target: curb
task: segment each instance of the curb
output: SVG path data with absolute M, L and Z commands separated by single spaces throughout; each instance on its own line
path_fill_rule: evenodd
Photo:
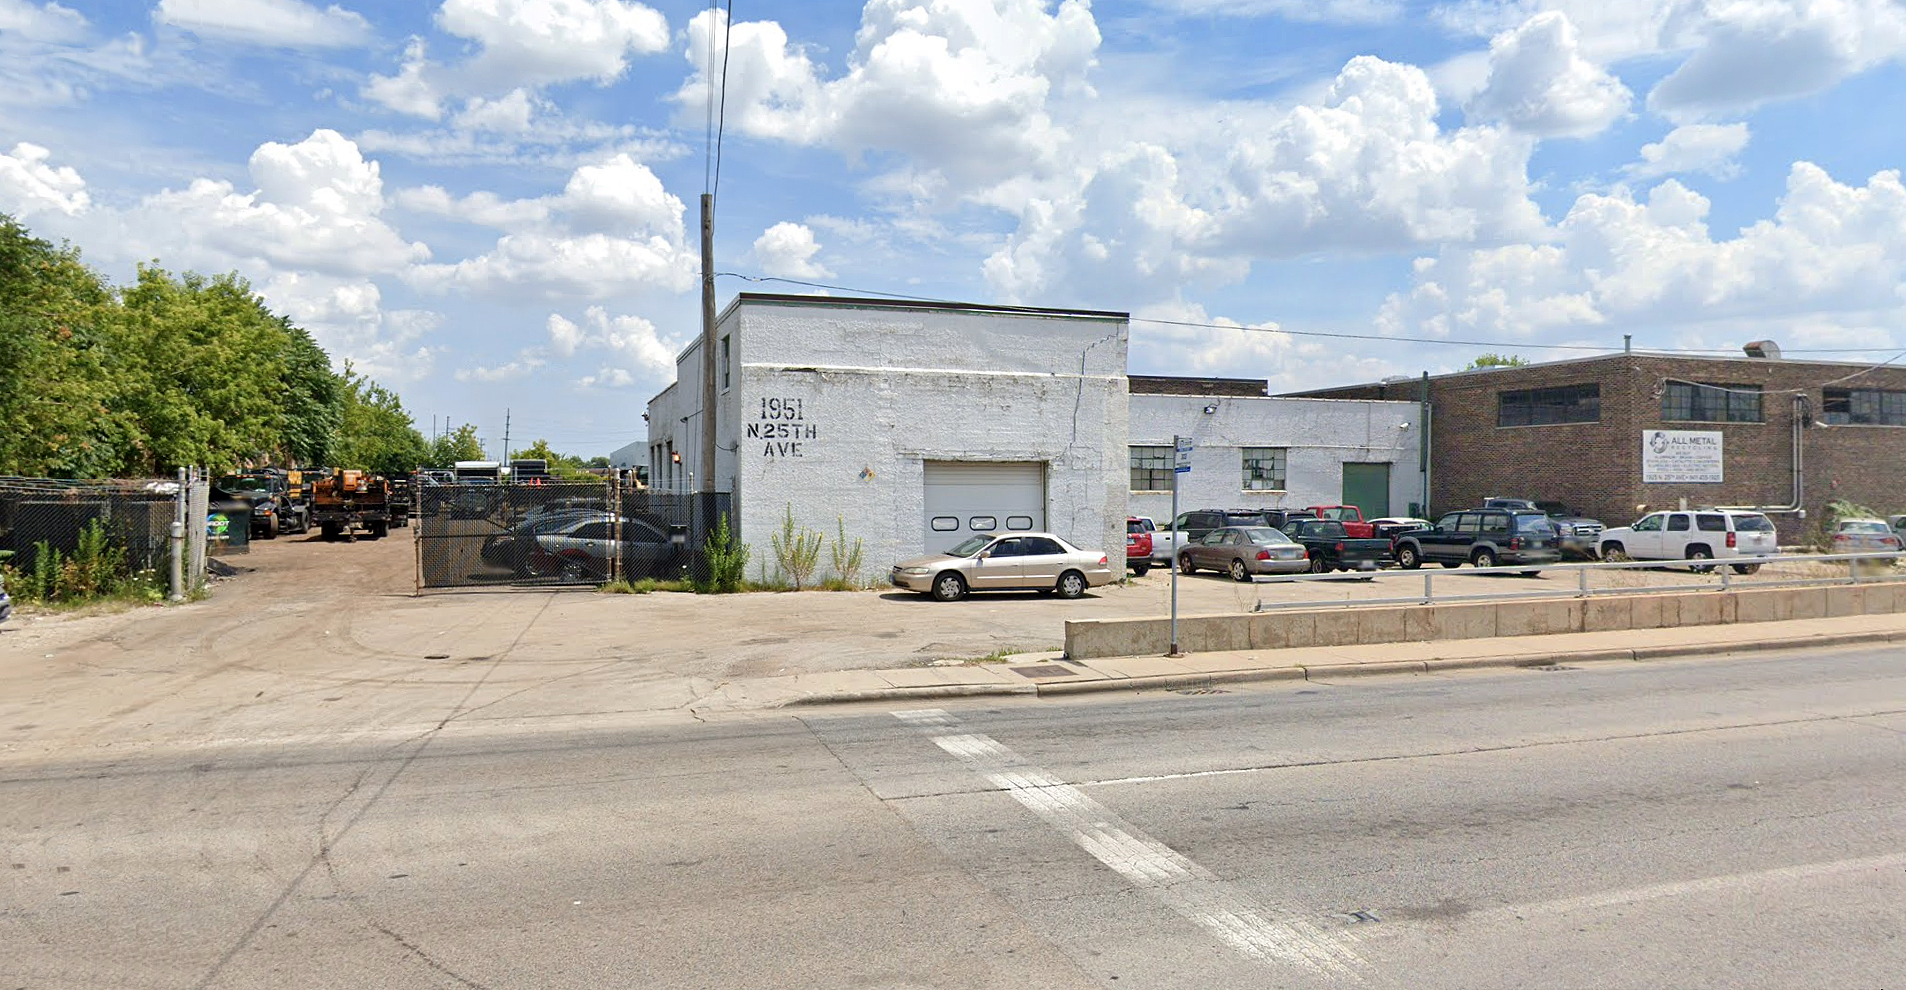
M 1172 674 L 1053 683 L 941 685 L 813 694 L 781 703 L 781 707 L 924 698 L 1008 696 L 1054 696 L 1123 691 L 1197 689 L 1218 684 L 1330 679 L 1403 673 L 1419 674 L 1471 669 L 1530 668 L 1572 663 L 1631 662 L 1659 659 L 1906 641 L 1906 631 L 1835 634 L 1733 643 L 1704 643 L 1654 647 L 1558 651 L 1502 656 L 1254 668 L 1199 674 Z

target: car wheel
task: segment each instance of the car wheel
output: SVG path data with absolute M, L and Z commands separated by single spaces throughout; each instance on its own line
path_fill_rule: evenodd
M 1140 564 L 1138 565 L 1133 565 L 1131 569 L 1134 575 L 1138 577 L 1143 577 L 1147 575 L 1150 568 L 1150 564 Z
M 1056 586 L 1056 592 L 1060 597 L 1068 599 L 1077 599 L 1083 595 L 1088 585 L 1084 575 L 1076 571 L 1067 571 L 1060 576 Z
M 1331 568 L 1326 558 L 1320 555 L 1310 557 L 1309 572 L 1315 574 L 1322 574 L 1330 572 Z
M 1750 575 L 1758 572 L 1761 568 L 1761 564 L 1755 563 L 1749 564 L 1738 564 L 1732 565 L 1735 573 L 1743 575 Z
M 936 600 L 947 602 L 959 600 L 967 594 L 967 584 L 959 574 L 952 572 L 945 572 L 936 577 L 932 586 L 932 595 Z
M 1230 574 L 1233 579 L 1238 582 L 1250 582 L 1251 576 L 1245 564 L 1242 560 L 1233 560 L 1230 566 Z
M 1180 555 L 1178 559 L 1178 568 L 1180 573 L 1184 575 L 1191 575 L 1195 573 L 1196 569 L 1189 555 Z
M 1621 543 L 1608 543 L 1601 548 L 1600 559 L 1606 562 L 1624 562 L 1631 559 Z
M 1412 570 L 1420 568 L 1422 563 L 1421 559 L 1414 547 L 1406 546 L 1397 550 L 1396 558 L 1399 567 L 1403 569 Z
M 267 518 L 265 527 L 264 538 L 268 540 L 275 539 L 279 534 L 279 520 L 275 515 Z
M 1691 547 L 1686 553 L 1686 559 L 1692 562 L 1706 561 L 1712 559 L 1712 553 L 1706 547 Z M 1693 573 L 1709 573 L 1713 567 L 1694 562 L 1689 568 Z
M 1472 565 L 1478 568 L 1492 568 L 1496 566 L 1497 560 L 1494 552 L 1487 549 L 1483 549 L 1475 552 L 1472 557 Z

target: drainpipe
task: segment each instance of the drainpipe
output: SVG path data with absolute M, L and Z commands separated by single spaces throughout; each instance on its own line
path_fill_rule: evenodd
M 1429 372 L 1424 371 L 1421 380 L 1420 400 L 1421 404 L 1419 438 L 1419 470 L 1421 477 L 1422 495 L 1421 510 L 1425 518 L 1431 517 L 1431 419 L 1432 415 Z
M 1803 430 L 1812 418 L 1809 396 L 1804 393 L 1796 393 L 1793 398 L 1790 445 L 1791 481 L 1792 491 L 1790 504 L 1773 506 L 1720 506 L 1716 508 L 1760 512 L 1770 514 L 1792 514 L 1804 519 L 1806 515 L 1804 499 L 1804 439 Z

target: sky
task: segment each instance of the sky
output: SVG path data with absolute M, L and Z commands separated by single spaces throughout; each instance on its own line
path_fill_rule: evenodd
M 879 0 L 725 5 L 622 0 L 65 0 L 0 0 L 0 208 L 43 237 L 72 241 L 103 274 L 125 283 L 141 264 L 244 275 L 272 308 L 306 327 L 332 355 L 399 391 L 423 431 L 469 421 L 494 448 L 538 439 L 587 457 L 645 438 L 645 401 L 673 379 L 675 354 L 700 331 L 698 197 L 714 192 L 718 303 L 742 291 L 865 293 L 1131 312 L 1131 372 L 1264 378 L 1288 391 L 1457 369 L 1485 351 L 1549 360 L 1620 348 L 1735 353 L 1749 340 L 1775 339 L 1790 355 L 1878 363 L 1906 348 L 1906 126 L 1906 0 Z

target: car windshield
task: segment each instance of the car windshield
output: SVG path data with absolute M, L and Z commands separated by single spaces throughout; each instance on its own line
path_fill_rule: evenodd
M 1244 530 L 1248 540 L 1253 543 L 1260 544 L 1283 544 L 1292 542 L 1286 534 L 1276 529 L 1265 527 L 1255 527 Z
M 218 487 L 230 491 L 241 491 L 262 492 L 268 490 L 267 482 L 263 478 L 251 476 L 223 476 L 218 481 Z
M 946 551 L 948 555 L 958 557 L 970 557 L 977 553 L 993 542 L 993 538 L 988 535 L 977 535 L 969 538 Z
M 1843 521 L 1840 525 L 1841 532 L 1890 535 L 1891 531 L 1883 522 L 1875 521 L 1859 521 Z
M 1225 513 L 1225 525 L 1236 526 L 1263 526 L 1268 525 L 1268 520 L 1263 513 Z
M 1735 528 L 1736 532 L 1754 532 L 1769 533 L 1774 532 L 1774 527 L 1770 519 L 1762 515 L 1741 515 L 1734 517 Z

